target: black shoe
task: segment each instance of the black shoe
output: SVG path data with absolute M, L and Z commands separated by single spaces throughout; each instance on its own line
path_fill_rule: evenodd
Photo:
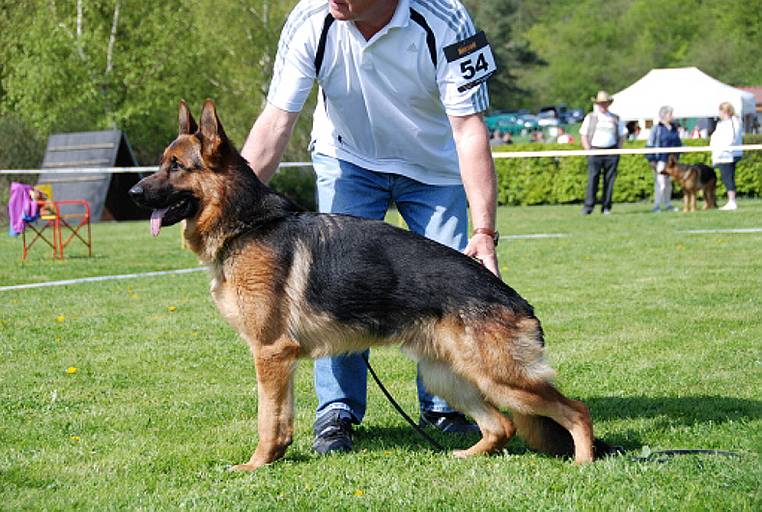
M 418 425 L 422 427 L 431 426 L 445 433 L 457 433 L 461 434 L 476 433 L 480 432 L 479 427 L 474 423 L 470 421 L 462 414 L 458 412 L 442 412 L 422 411 Z
M 593 445 L 594 459 L 604 458 L 605 457 L 622 455 L 626 452 L 623 447 L 619 445 L 611 445 L 601 439 L 595 438 Z
M 317 452 L 324 455 L 333 452 L 346 452 L 351 451 L 353 447 L 352 438 L 352 421 L 351 416 L 347 413 L 341 411 L 328 413 L 315 422 L 314 428 L 315 438 L 313 445 L 313 449 Z

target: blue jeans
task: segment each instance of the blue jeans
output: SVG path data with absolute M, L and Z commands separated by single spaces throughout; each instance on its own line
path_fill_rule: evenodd
M 390 205 L 394 202 L 411 231 L 461 251 L 467 246 L 467 228 L 468 224 L 466 198 L 462 185 L 450 186 L 428 185 L 400 175 L 376 172 L 322 154 L 314 153 L 312 159 L 317 178 L 318 203 L 320 212 L 347 214 L 378 220 L 383 220 Z M 327 358 L 316 359 L 314 366 L 315 385 L 318 400 L 317 419 L 332 411 L 341 410 L 349 413 L 356 423 L 362 422 L 366 409 L 367 373 L 365 364 L 359 353 Z M 419 372 L 417 380 L 419 404 L 422 411 L 448 412 L 453 411 L 443 399 L 427 392 L 424 386 Z

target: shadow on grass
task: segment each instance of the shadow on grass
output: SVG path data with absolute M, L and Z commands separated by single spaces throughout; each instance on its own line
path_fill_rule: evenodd
M 730 421 L 747 420 L 754 420 L 762 418 L 762 401 L 716 396 L 658 397 L 636 396 L 634 397 L 593 397 L 585 400 L 591 411 L 594 422 L 605 420 L 648 418 L 666 419 L 671 424 L 691 425 L 710 422 L 720 424 Z M 430 451 L 435 449 L 409 426 L 386 427 L 365 425 L 356 429 L 355 440 L 355 448 L 373 451 L 395 449 L 404 449 L 414 451 Z M 438 433 L 430 429 L 426 431 L 448 451 L 469 447 L 480 438 L 476 435 L 458 435 Z M 628 451 L 641 448 L 644 443 L 636 431 L 628 429 L 606 435 L 604 440 L 610 444 L 623 446 Z M 526 446 L 514 436 L 507 448 L 509 453 L 515 454 L 527 452 Z
M 435 448 L 431 445 L 410 426 L 385 427 L 368 425 L 360 427 L 355 430 L 354 440 L 356 448 L 371 450 L 387 450 L 403 448 L 407 450 L 418 451 L 435 451 Z M 426 432 L 448 451 L 466 448 L 478 441 L 479 436 L 475 434 L 464 435 L 439 433 L 432 429 L 427 429 Z
M 711 421 L 715 423 L 745 419 L 762 419 L 762 401 L 718 396 L 653 397 L 641 396 L 629 397 L 593 397 L 584 399 L 596 420 L 612 419 L 665 417 L 685 425 Z

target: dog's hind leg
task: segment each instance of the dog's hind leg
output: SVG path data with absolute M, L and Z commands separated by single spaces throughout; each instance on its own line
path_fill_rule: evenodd
M 484 400 L 483 396 L 476 386 L 453 372 L 450 366 L 443 363 L 427 359 L 419 360 L 419 367 L 424 381 L 428 390 L 446 399 L 451 406 L 472 417 L 479 427 L 482 437 L 477 443 L 467 449 L 454 451 L 453 455 L 457 457 L 466 457 L 494 453 L 501 450 L 513 435 L 515 431 L 514 424 L 493 405 Z
M 291 339 L 281 339 L 271 345 L 254 347 L 254 359 L 257 376 L 258 410 L 258 427 L 259 441 L 256 449 L 247 463 L 234 466 L 230 469 L 238 471 L 250 471 L 281 458 L 292 441 L 293 432 L 294 402 L 293 384 L 299 348 Z
M 486 395 L 498 405 L 509 408 L 522 415 L 548 417 L 570 432 L 574 443 L 575 459 L 577 463 L 591 462 L 593 458 L 593 438 L 592 424 L 588 409 L 582 402 L 566 398 L 548 382 L 538 382 L 529 384 L 519 388 L 493 382 L 483 386 Z
M 716 207 L 716 184 L 709 182 L 704 189 L 704 196 L 705 202 L 704 209 L 711 209 Z

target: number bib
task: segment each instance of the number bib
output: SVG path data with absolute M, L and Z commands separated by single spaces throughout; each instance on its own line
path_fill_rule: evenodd
M 464 40 L 457 42 L 444 48 L 445 57 L 448 63 L 447 76 L 452 82 L 458 84 L 458 92 L 463 92 L 476 86 L 490 78 L 496 71 L 496 64 L 485 35 L 482 31 Z

